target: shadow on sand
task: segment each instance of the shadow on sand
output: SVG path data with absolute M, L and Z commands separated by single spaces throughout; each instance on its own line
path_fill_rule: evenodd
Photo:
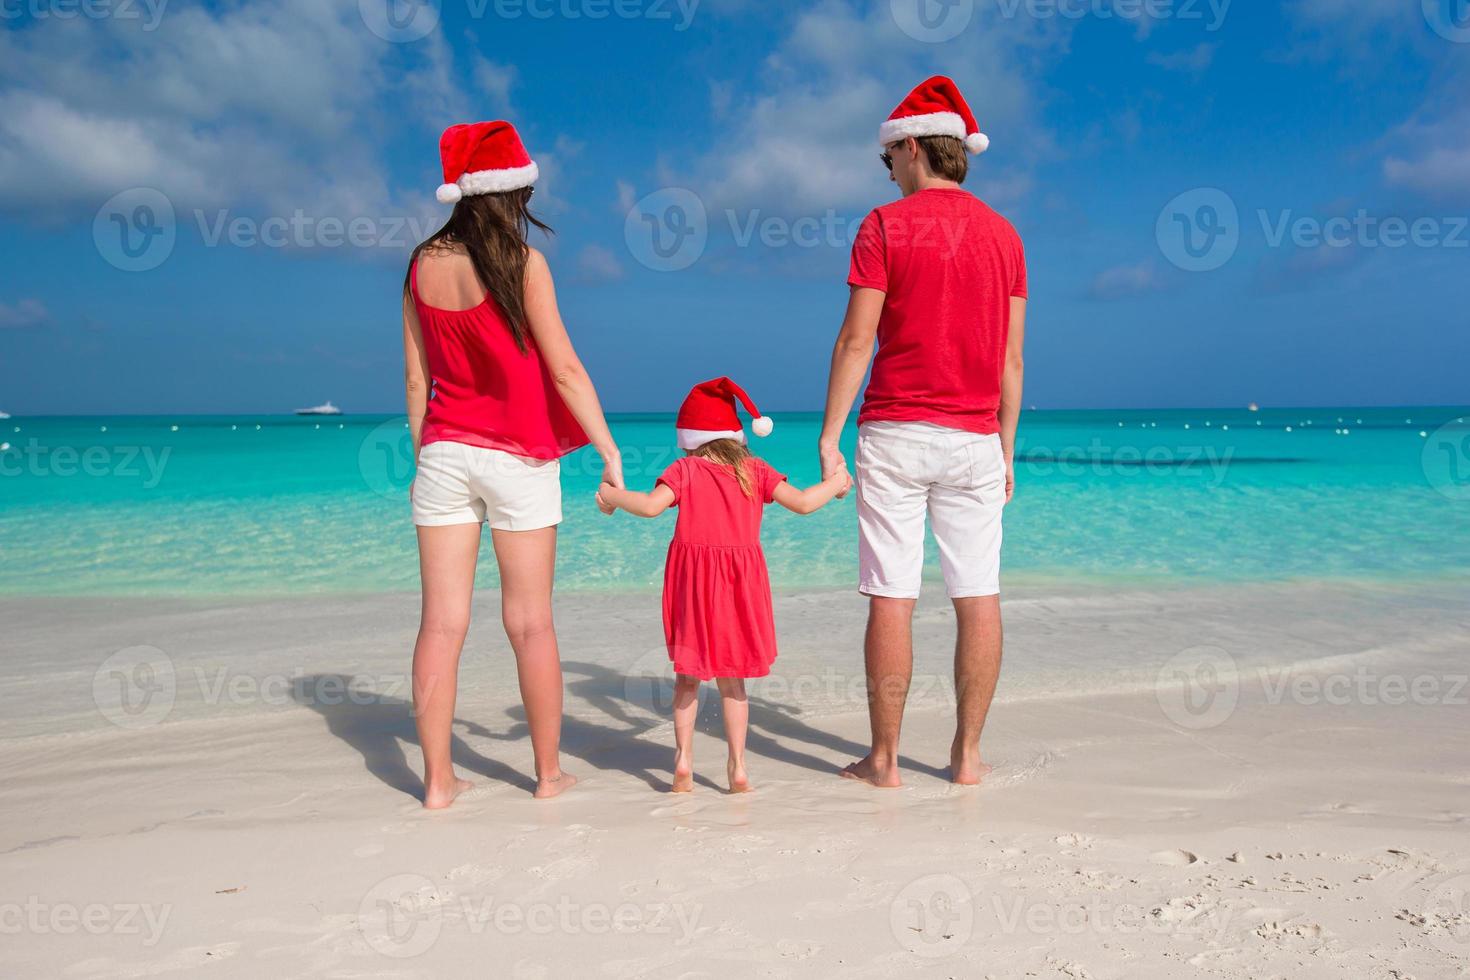
M 607 666 L 579 661 L 563 661 L 566 695 L 596 709 L 607 724 L 568 713 L 563 721 L 561 750 L 597 771 L 619 771 L 635 777 L 659 792 L 669 791 L 673 756 L 672 737 L 666 743 L 651 741 L 644 736 L 669 722 L 667 714 L 657 715 L 629 694 L 628 676 Z M 408 764 L 405 747 L 417 750 L 418 741 L 409 701 L 357 689 L 352 675 L 322 674 L 299 678 L 292 691 L 297 701 L 321 715 L 330 733 L 344 740 L 360 754 L 368 771 L 394 789 L 422 800 L 423 782 Z M 750 754 L 836 778 L 841 767 L 866 755 L 869 747 L 801 721 L 801 708 L 750 696 L 747 750 Z M 525 741 L 524 751 L 529 755 L 528 729 L 523 708 L 517 705 L 505 711 L 512 723 L 506 731 L 496 732 L 477 722 L 455 719 L 452 755 L 456 766 L 492 780 L 507 782 L 529 793 L 535 789 L 535 779 L 473 748 L 466 740 Z M 697 733 L 724 742 L 717 695 L 712 691 L 698 713 Z M 903 769 L 947 780 L 948 771 L 901 756 Z M 665 679 L 653 703 L 666 707 L 672 699 L 672 681 Z M 725 789 L 705 776 L 696 774 L 696 783 L 717 791 Z M 325 698 L 320 692 L 331 690 L 339 695 Z M 341 693 L 358 690 L 354 697 Z

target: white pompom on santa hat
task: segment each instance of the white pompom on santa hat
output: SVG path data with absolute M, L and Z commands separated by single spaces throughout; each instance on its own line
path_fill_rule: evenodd
M 752 429 L 758 437 L 768 436 L 773 429 L 773 421 L 761 414 L 748 394 L 727 376 L 696 384 L 682 404 L 676 420 L 678 446 L 685 450 L 693 450 L 718 439 L 731 439 L 744 443 L 746 438 L 737 413 L 737 398 L 752 417 Z
M 961 140 L 971 154 L 984 153 L 990 143 L 988 136 L 980 132 L 974 116 L 955 82 L 946 76 L 934 76 L 915 87 L 880 127 L 879 142 L 884 148 L 909 137 L 950 136 Z
M 440 148 L 444 182 L 437 190 L 436 197 L 443 204 L 455 204 L 466 196 L 508 192 L 533 185 L 539 177 L 539 169 L 526 150 L 513 125 L 505 120 L 451 126 L 441 137 Z

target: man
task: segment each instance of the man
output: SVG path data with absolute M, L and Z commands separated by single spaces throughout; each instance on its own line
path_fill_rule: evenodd
M 934 528 L 944 579 L 958 619 L 955 665 L 958 714 L 950 761 L 952 782 L 973 786 L 990 770 L 979 756 L 980 738 L 999 675 L 1002 646 L 999 580 L 1002 510 L 1013 493 L 1015 436 L 1022 394 L 1026 275 L 1021 239 L 1007 221 L 961 187 L 968 170 L 966 151 L 980 153 L 989 145 L 953 80 L 935 76 L 917 87 L 880 128 L 881 155 L 903 197 L 872 212 L 862 225 L 852 250 L 849 305 L 833 355 L 824 423 L 819 445 L 824 478 L 846 466 L 838 441 L 871 358 L 873 370 L 859 417 L 857 474 L 861 592 L 870 597 L 865 652 L 872 738 L 870 755 L 843 770 L 843 775 L 884 787 L 900 786 L 898 738 L 912 673 L 912 614 L 920 592 L 926 514 Z

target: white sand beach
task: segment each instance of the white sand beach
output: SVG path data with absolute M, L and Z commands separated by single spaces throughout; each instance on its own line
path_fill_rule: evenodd
M 1014 589 L 1006 597 L 1007 664 L 983 748 L 996 770 L 979 789 L 954 788 L 943 779 L 951 726 L 948 604 L 935 592 L 920 605 L 915 689 L 905 729 L 905 787 L 883 792 L 835 775 L 863 751 L 862 600 L 852 593 L 778 594 L 782 653 L 773 678 L 752 685 L 751 795 L 725 795 L 717 698 L 702 712 L 694 794 L 667 794 L 672 735 L 653 674 L 663 669 L 656 595 L 568 595 L 557 600 L 567 684 L 564 763 L 582 782 L 561 800 L 534 802 L 513 668 L 490 591 L 481 594 L 461 676 L 457 762 L 477 788 L 447 812 L 422 811 L 406 670 L 418 603 L 414 595 L 268 601 L 5 599 L 6 655 L 0 663 L 0 902 L 4 977 L 650 977 L 1445 978 L 1470 972 L 1470 692 L 1465 683 L 1470 617 L 1464 589 L 1304 584 L 1148 592 Z

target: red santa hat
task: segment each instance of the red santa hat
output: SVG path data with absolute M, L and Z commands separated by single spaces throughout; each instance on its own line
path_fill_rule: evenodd
M 678 445 L 681 449 L 692 450 L 718 439 L 733 439 L 744 443 L 746 439 L 737 414 L 736 403 L 737 398 L 752 417 L 752 430 L 760 437 L 770 435 L 774 422 L 761 414 L 748 394 L 728 377 L 721 377 L 696 385 L 682 404 L 676 420 Z
M 452 126 L 443 133 L 440 144 L 444 182 L 437 190 L 436 197 L 441 203 L 455 204 L 465 196 L 499 193 L 530 187 L 539 177 L 538 165 L 531 159 L 513 125 L 505 120 Z
M 967 150 L 973 154 L 983 153 L 989 146 L 989 137 L 979 131 L 975 118 L 955 82 L 946 76 L 933 76 L 915 88 L 880 127 L 879 142 L 885 147 L 909 137 L 950 136 L 962 140 Z

